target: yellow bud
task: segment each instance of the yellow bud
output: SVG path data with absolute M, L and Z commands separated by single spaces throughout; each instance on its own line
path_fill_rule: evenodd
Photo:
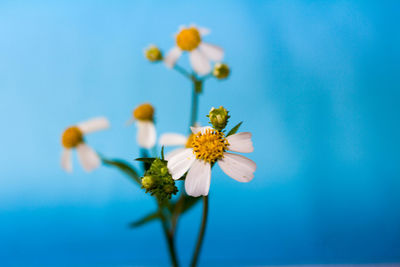
M 225 79 L 229 76 L 230 72 L 229 66 L 227 64 L 221 63 L 216 63 L 213 70 L 213 74 L 216 78 L 221 79 Z
M 149 47 L 145 49 L 145 57 L 151 62 L 157 62 L 162 60 L 163 58 L 163 57 L 162 53 L 158 47 L 154 45 L 150 45 Z

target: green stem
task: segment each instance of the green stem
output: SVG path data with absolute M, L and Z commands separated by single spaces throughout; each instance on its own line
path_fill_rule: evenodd
M 190 126 L 194 126 L 197 120 L 198 113 L 198 109 L 199 95 L 201 93 L 203 85 L 202 81 L 198 80 L 195 80 L 193 83 L 192 100 L 191 111 L 190 122 Z
M 178 71 L 180 73 L 186 77 L 192 80 L 193 80 L 193 76 L 182 67 L 176 64 L 174 67 L 174 70 Z
M 199 234 L 194 253 L 192 259 L 191 263 L 191 267 L 193 267 L 197 266 L 197 263 L 199 255 L 203 241 L 206 227 L 208 214 L 208 196 L 203 196 L 203 212 L 201 225 Z
M 162 211 L 162 207 L 160 203 L 158 203 L 158 206 L 161 217 L 162 229 L 163 227 L 164 234 L 166 238 L 169 250 L 170 258 L 172 266 L 177 267 L 179 266 L 176 254 L 175 247 L 174 239 L 173 235 L 168 229 L 168 225 L 166 219 L 163 214 Z

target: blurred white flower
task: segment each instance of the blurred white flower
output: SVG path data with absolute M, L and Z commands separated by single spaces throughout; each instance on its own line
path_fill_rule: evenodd
M 86 134 L 105 129 L 109 127 L 109 122 L 106 118 L 102 117 L 98 117 L 78 124 L 70 127 L 65 130 L 62 136 L 62 144 L 64 148 L 62 152 L 61 161 L 61 165 L 65 171 L 72 172 L 72 149 L 77 149 L 78 158 L 83 168 L 87 171 L 91 171 L 96 168 L 101 164 L 101 160 L 95 151 L 85 143 L 84 138 Z
M 181 26 L 178 33 L 176 35 L 176 46 L 171 49 L 168 53 L 164 60 L 165 63 L 168 67 L 173 68 L 176 62 L 182 54 L 185 51 L 189 53 L 189 58 L 193 69 L 197 74 L 202 75 L 208 74 L 211 70 L 211 66 L 210 61 L 215 61 L 217 62 L 223 60 L 224 52 L 222 48 L 202 41 L 202 37 L 206 35 L 210 32 L 208 29 L 195 26 L 196 25 L 190 25 L 189 27 Z
M 193 136 L 190 147 L 180 149 L 175 151 L 166 158 L 168 162 L 167 166 L 174 180 L 181 178 L 188 170 L 185 181 L 185 189 L 188 195 L 196 197 L 203 195 L 208 195 L 211 177 L 211 166 L 216 162 L 225 173 L 232 178 L 240 182 L 248 182 L 253 179 L 256 168 L 256 163 L 244 156 L 227 152 L 228 151 L 243 153 L 249 153 L 254 150 L 251 138 L 251 133 L 247 132 L 238 133 L 227 137 L 221 132 L 216 130 L 211 127 L 192 127 Z M 179 137 L 174 140 L 178 141 Z
M 137 137 L 137 141 L 140 147 L 149 149 L 155 146 L 156 140 L 156 131 L 154 123 L 154 107 L 149 103 L 145 103 L 138 106 L 133 112 L 133 117 L 136 122 L 137 130 L 138 128 Z

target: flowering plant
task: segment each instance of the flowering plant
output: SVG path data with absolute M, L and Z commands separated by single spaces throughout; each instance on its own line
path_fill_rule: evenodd
M 224 107 L 212 108 L 207 116 L 211 126 L 200 127 L 197 123 L 198 98 L 203 91 L 205 81 L 212 77 L 222 80 L 228 78 L 230 71 L 228 65 L 220 62 L 224 55 L 223 49 L 217 46 L 206 43 L 201 39 L 211 31 L 207 29 L 192 25 L 188 27 L 181 27 L 176 36 L 176 46 L 171 49 L 165 58 L 160 49 L 152 44 L 145 51 L 145 57 L 152 63 L 164 62 L 167 67 L 177 71 L 192 82 L 192 105 L 190 115 L 189 133 L 187 136 L 175 133 L 162 134 L 158 142 L 162 149 L 157 148 L 157 137 L 154 117 L 156 109 L 149 103 L 144 103 L 134 109 L 132 119 L 128 122 L 135 123 L 137 130 L 137 141 L 141 149 L 141 156 L 135 160 L 142 163 L 143 173 L 127 162 L 122 160 L 109 159 L 100 156 L 86 144 L 86 134 L 108 128 L 110 124 L 106 118 L 100 117 L 67 128 L 62 135 L 63 150 L 61 160 L 62 167 L 68 172 L 72 172 L 71 150 L 76 148 L 80 162 L 85 171 L 91 171 L 103 164 L 116 168 L 128 176 L 147 193 L 154 197 L 158 208 L 146 216 L 132 223 L 131 227 L 137 227 L 156 220 L 160 221 L 167 241 L 172 265 L 177 267 L 179 263 L 175 246 L 175 237 L 176 229 L 180 216 L 192 208 L 199 200 L 203 199 L 203 212 L 199 234 L 190 266 L 196 266 L 203 240 L 207 221 L 208 207 L 208 196 L 210 188 L 211 170 L 216 164 L 230 177 L 240 182 L 248 182 L 253 179 L 256 168 L 256 163 L 246 157 L 230 152 L 247 153 L 254 151 L 250 132 L 237 133 L 242 123 L 241 122 L 227 131 L 230 117 L 228 110 Z M 188 71 L 176 63 L 184 52 L 188 53 L 193 71 Z M 164 148 L 170 146 L 182 146 L 168 153 L 164 153 Z M 214 62 L 213 68 L 210 62 Z

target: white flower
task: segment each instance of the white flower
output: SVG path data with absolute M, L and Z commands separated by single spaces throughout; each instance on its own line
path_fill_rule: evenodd
M 149 149 L 155 146 L 156 140 L 156 131 L 154 123 L 154 109 L 152 105 L 148 103 L 145 103 L 138 106 L 133 112 L 133 116 L 136 121 L 136 125 L 138 129 L 137 137 L 137 141 L 140 147 Z
M 72 149 L 77 149 L 78 158 L 83 168 L 87 171 L 91 171 L 96 168 L 101 164 L 101 160 L 95 151 L 87 145 L 85 143 L 84 138 L 86 134 L 97 131 L 105 129 L 109 127 L 109 122 L 106 118 L 102 117 L 98 117 L 78 124 L 70 127 L 65 130 L 62 136 L 62 144 L 64 148 L 62 152 L 61 161 L 61 165 L 67 172 L 72 172 Z
M 189 57 L 193 70 L 200 75 L 208 74 L 211 70 L 211 66 L 210 61 L 219 61 L 223 60 L 224 52 L 222 48 L 208 43 L 202 42 L 202 37 L 208 34 L 210 30 L 203 28 L 197 27 L 194 25 L 190 25 L 189 27 L 181 26 L 178 33 L 176 35 L 176 46 L 171 49 L 168 53 L 164 60 L 165 63 L 168 67 L 173 68 L 176 62 L 185 50 L 189 53 Z
M 243 153 L 249 153 L 254 150 L 251 139 L 251 133 L 245 132 L 234 134 L 225 138 L 223 133 L 216 130 L 211 127 L 192 127 L 193 137 L 190 148 L 183 148 L 171 155 L 167 158 L 168 162 L 167 166 L 174 180 L 181 178 L 187 172 L 185 183 L 185 189 L 188 195 L 196 197 L 203 195 L 208 195 L 211 177 L 211 166 L 216 162 L 225 173 L 232 178 L 240 182 L 248 182 L 253 179 L 256 168 L 256 163 L 244 156 L 227 152 L 228 151 Z

